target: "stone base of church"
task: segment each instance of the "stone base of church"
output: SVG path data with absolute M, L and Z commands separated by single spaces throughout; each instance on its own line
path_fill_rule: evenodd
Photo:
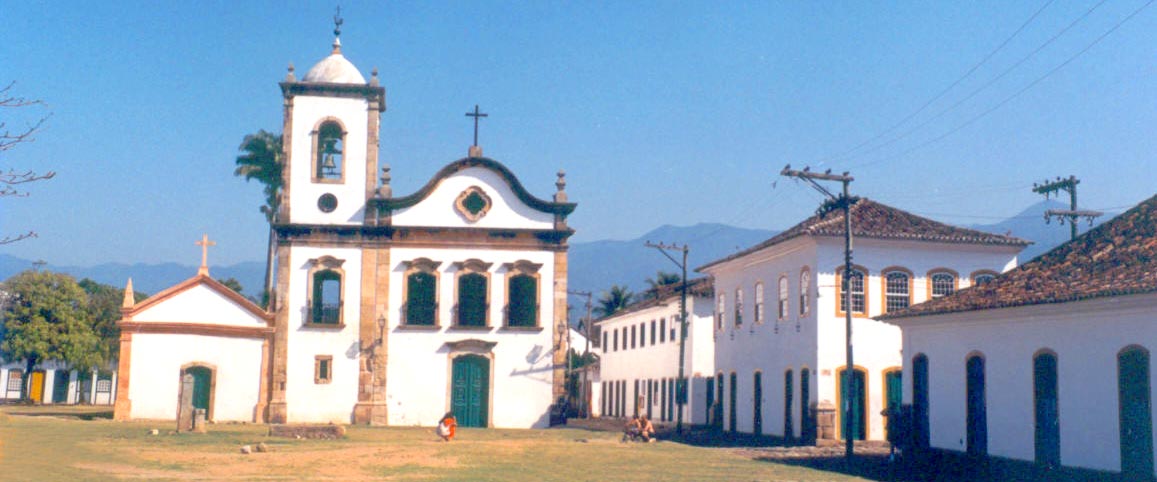
M 387 411 L 387 404 L 383 402 L 359 402 L 354 409 L 354 423 L 376 426 L 384 426 L 388 424 Z
M 278 424 L 282 424 L 287 423 L 288 415 L 287 402 L 271 402 L 268 407 L 268 416 L 267 423 Z

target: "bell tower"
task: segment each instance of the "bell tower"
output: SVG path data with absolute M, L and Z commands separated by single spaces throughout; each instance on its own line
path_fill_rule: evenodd
M 354 65 L 342 55 L 340 36 L 341 18 L 335 17 L 335 36 L 330 55 L 313 66 L 299 81 L 296 77 L 292 63 L 284 81 L 280 83 L 284 99 L 283 139 L 285 166 L 283 170 L 284 184 L 278 222 L 282 224 L 327 225 L 347 225 L 362 224 L 366 218 L 366 202 L 375 194 L 381 113 L 386 109 L 384 88 L 379 86 L 376 68 L 368 83 Z

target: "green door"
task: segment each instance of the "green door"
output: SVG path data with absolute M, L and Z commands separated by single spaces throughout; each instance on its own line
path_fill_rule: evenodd
M 885 418 L 885 427 L 889 436 L 896 435 L 890 433 L 897 421 L 892 419 L 893 416 L 900 413 L 902 401 L 902 372 L 898 370 L 885 372 L 885 383 L 886 389 L 885 398 L 885 402 L 888 414 Z
M 192 374 L 194 378 L 193 403 L 194 408 L 206 410 L 206 416 L 208 416 L 210 406 L 212 373 L 209 368 L 203 367 L 192 367 L 187 370 L 187 373 Z
M 1154 473 L 1150 384 L 1149 353 L 1142 348 L 1132 347 L 1121 352 L 1118 357 L 1119 415 L 1121 472 L 1131 480 L 1152 480 Z
M 68 396 L 68 390 L 70 374 L 68 370 L 55 370 L 52 395 L 52 403 L 66 403 Z
M 460 427 L 488 427 L 489 361 L 486 357 L 474 355 L 465 355 L 454 359 L 452 367 L 452 409 Z
M 848 429 L 844 404 L 840 406 L 841 413 L 839 414 L 841 426 L 841 433 L 846 435 L 850 433 L 852 440 L 865 440 L 867 424 L 866 399 L 866 374 L 863 370 L 855 369 L 852 373 L 849 395 L 850 408 L 852 413 L 850 431 Z M 843 397 L 843 386 L 846 370 L 842 370 L 839 376 L 838 387 L 840 396 Z

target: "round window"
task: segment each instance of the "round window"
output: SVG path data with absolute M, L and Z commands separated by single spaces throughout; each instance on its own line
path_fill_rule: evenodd
M 336 196 L 330 193 L 326 193 L 319 197 L 318 202 L 318 206 L 320 210 L 327 213 L 331 212 L 335 210 L 338 204 Z

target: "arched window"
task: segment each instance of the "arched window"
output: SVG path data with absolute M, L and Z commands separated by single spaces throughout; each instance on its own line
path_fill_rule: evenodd
M 403 316 L 403 324 L 414 326 L 436 326 L 438 322 L 438 274 L 437 267 L 442 263 L 432 261 L 426 258 L 420 258 L 413 261 L 408 262 L 405 274 Z
M 476 259 L 472 259 L 456 264 L 458 268 L 456 285 L 457 291 L 456 321 L 455 325 L 459 327 L 487 327 L 489 311 L 489 271 L 490 263 L 484 263 Z
M 344 261 L 328 256 L 323 257 L 309 260 L 309 312 L 306 323 L 316 325 L 342 325 L 343 290 L 342 286 L 344 273 L 341 268 Z
M 983 270 L 975 272 L 971 275 L 972 286 L 977 286 L 989 283 L 989 282 L 993 281 L 998 274 L 997 272 L 986 270 Z
M 799 282 L 799 313 L 801 317 L 807 316 L 810 305 L 810 272 L 806 266 L 800 271 Z
M 789 292 L 787 276 L 781 276 L 778 281 L 778 320 L 784 320 L 788 318 L 789 309 L 788 304 L 788 300 Z
M 929 273 L 929 284 L 930 288 L 929 297 L 931 299 L 942 297 L 952 294 L 956 290 L 957 280 L 957 274 L 951 271 L 941 269 Z
M 539 327 L 539 277 L 538 270 L 543 265 L 522 261 L 518 261 L 507 266 L 507 304 L 506 308 L 507 326 L 514 327 Z
M 764 321 L 764 284 L 760 281 L 755 283 L 755 289 L 754 320 L 756 324 L 763 323 Z
M 743 311 L 743 292 L 741 288 L 738 288 L 735 293 L 735 306 L 734 323 L 736 327 L 741 326 L 743 321 L 742 319 Z
M 885 307 L 885 312 L 890 312 L 906 308 L 911 305 L 911 291 L 912 277 L 909 271 L 898 268 L 892 268 L 884 271 Z
M 854 266 L 852 270 L 846 277 L 844 275 L 842 266 L 837 272 L 838 283 L 840 287 L 837 313 L 842 314 L 848 311 L 846 294 L 850 284 L 851 300 L 851 312 L 854 314 L 866 315 L 866 288 L 865 284 L 866 270 Z
M 342 181 L 344 173 L 344 147 L 345 133 L 342 127 L 337 121 L 327 120 L 320 125 L 315 134 L 314 166 L 315 164 L 314 177 L 315 181 Z

